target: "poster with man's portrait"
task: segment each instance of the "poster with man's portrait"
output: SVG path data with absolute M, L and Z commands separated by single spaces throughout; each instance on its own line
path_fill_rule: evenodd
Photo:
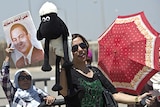
M 14 52 L 11 55 L 12 58 L 14 63 L 17 68 L 21 68 L 26 66 L 32 64 L 36 63 L 42 60 L 43 60 L 44 56 L 44 52 L 43 47 L 40 41 L 37 40 L 36 35 L 37 30 L 36 29 L 32 19 L 31 15 L 29 11 L 27 11 L 20 14 L 14 16 L 3 21 L 2 24 L 5 35 L 6 40 L 8 47 L 10 43 L 11 44 L 11 48 L 14 48 Z

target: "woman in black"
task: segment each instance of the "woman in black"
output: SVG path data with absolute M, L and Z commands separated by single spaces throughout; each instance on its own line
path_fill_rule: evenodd
M 94 67 L 88 67 L 85 62 L 87 57 L 87 51 L 89 47 L 89 45 L 85 38 L 82 35 L 78 34 L 73 34 L 72 37 L 72 42 L 73 66 L 71 70 L 72 84 L 73 88 L 70 94 L 71 95 L 69 95 L 65 97 L 66 105 L 68 107 L 104 107 L 104 103 L 102 95 L 102 90 L 103 92 L 104 88 L 108 89 L 112 94 L 115 100 L 119 103 L 132 104 L 136 103 L 140 103 L 140 102 L 145 96 L 150 95 L 150 93 L 146 93 L 142 95 L 138 96 L 134 96 L 126 94 L 119 92 L 116 91 L 116 89 L 106 77 L 100 72 L 101 75 L 103 80 L 103 87 L 101 81 L 99 80 L 95 69 L 91 69 Z M 146 100 L 147 105 L 153 104 L 151 103 L 154 102 L 154 97 L 151 98 Z

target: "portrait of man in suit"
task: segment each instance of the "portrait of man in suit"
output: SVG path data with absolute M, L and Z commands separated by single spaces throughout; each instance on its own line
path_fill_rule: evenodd
M 15 64 L 17 68 L 20 68 L 33 63 L 43 60 L 44 54 L 43 50 L 41 49 L 39 49 L 32 45 L 31 40 L 31 36 L 24 25 L 19 23 L 16 23 L 12 25 L 10 29 L 10 35 L 12 43 L 12 44 L 16 50 L 20 52 L 23 55 L 17 59 L 16 63 Z

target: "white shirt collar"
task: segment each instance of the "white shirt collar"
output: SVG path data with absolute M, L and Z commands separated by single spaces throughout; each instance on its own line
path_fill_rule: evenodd
M 26 59 L 28 59 L 28 63 L 31 64 L 31 60 L 33 48 L 33 46 L 32 46 L 27 56 L 24 56 L 23 54 L 24 59 L 28 58 Z M 26 65 L 27 65 L 26 61 L 25 64 Z

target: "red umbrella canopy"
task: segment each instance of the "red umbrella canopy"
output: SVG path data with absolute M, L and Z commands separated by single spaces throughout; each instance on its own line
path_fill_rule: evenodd
M 126 16 L 118 16 L 117 18 L 112 24 L 98 39 L 98 44 L 99 48 L 98 53 L 98 64 L 101 69 L 106 73 L 117 89 L 117 90 L 126 92 L 134 94 L 139 94 L 144 85 L 154 74 L 158 72 L 159 68 L 158 67 L 158 49 L 160 44 L 158 36 L 159 35 L 151 26 L 147 20 L 143 12 L 139 12 L 141 13 L 138 13 Z

